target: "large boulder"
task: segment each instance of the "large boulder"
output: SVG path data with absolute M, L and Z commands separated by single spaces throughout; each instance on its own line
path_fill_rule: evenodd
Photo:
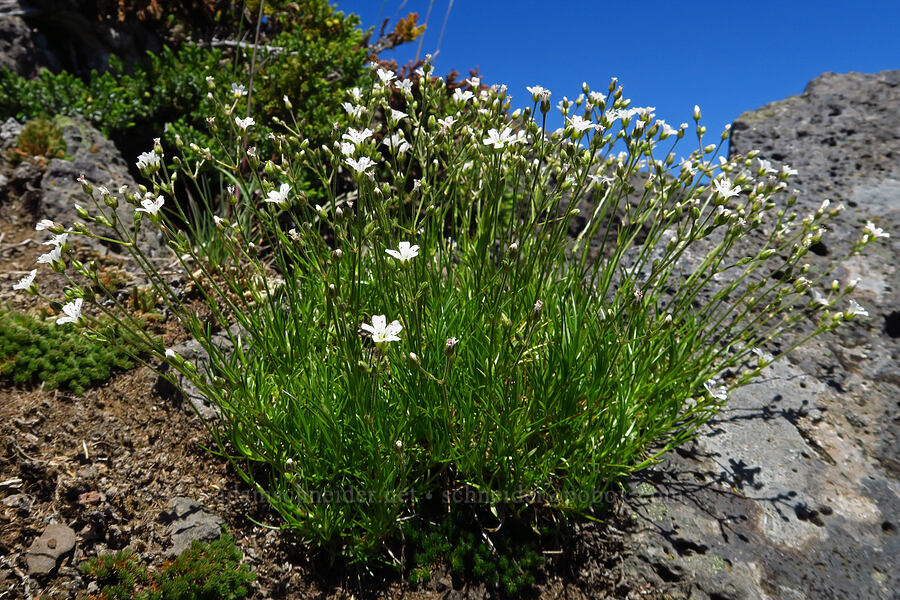
M 800 214 L 814 210 L 826 199 L 846 206 L 809 259 L 815 263 L 843 256 L 860 237 L 862 226 L 870 220 L 893 236 L 845 263 L 834 275 L 845 283 L 857 277 L 861 280 L 853 295 L 871 315 L 801 347 L 787 359 L 768 368 L 757 382 L 735 391 L 726 409 L 704 429 L 696 441 L 667 457 L 663 463 L 635 479 L 623 509 L 634 519 L 624 569 L 634 579 L 645 581 L 670 597 L 699 599 L 780 598 L 895 598 L 900 585 L 897 558 L 900 554 L 900 451 L 896 442 L 900 417 L 900 160 L 900 70 L 871 74 L 825 74 L 811 82 L 804 93 L 741 115 L 732 126 L 731 152 L 743 154 L 759 148 L 762 158 L 796 168 L 800 174 L 790 181 L 799 192 Z

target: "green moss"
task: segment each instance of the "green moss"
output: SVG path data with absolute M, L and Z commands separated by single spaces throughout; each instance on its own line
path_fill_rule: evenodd
M 42 382 L 49 388 L 68 389 L 79 395 L 86 389 L 107 380 L 115 370 L 128 370 L 134 365 L 122 347 L 108 344 L 87 336 L 77 327 L 56 325 L 52 320 L 41 319 L 15 311 L 0 309 L 0 380 L 10 380 L 18 386 Z
M 504 528 L 503 534 L 490 535 L 479 523 L 475 516 L 479 508 L 473 506 L 457 508 L 436 523 L 423 522 L 411 525 L 405 532 L 410 559 L 408 579 L 413 583 L 425 582 L 430 576 L 431 570 L 441 564 L 447 565 L 453 575 L 471 581 L 481 581 L 510 595 L 517 594 L 535 584 L 535 571 L 545 563 L 539 549 L 539 540 L 532 531 L 512 526 Z
M 83 574 L 97 582 L 101 590 L 98 600 L 233 600 L 246 597 L 249 592 L 248 586 L 256 577 L 247 566 L 241 563 L 242 555 L 235 545 L 232 537 L 224 533 L 219 539 L 210 543 L 194 542 L 191 547 L 174 561 L 166 563 L 157 570 L 152 570 L 143 565 L 131 550 L 108 553 L 83 562 L 80 568 Z

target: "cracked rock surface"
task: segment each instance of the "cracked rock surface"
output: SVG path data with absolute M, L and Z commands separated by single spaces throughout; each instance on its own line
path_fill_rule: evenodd
M 631 514 L 634 532 L 627 540 L 626 572 L 666 590 L 670 597 L 698 599 L 748 599 L 895 598 L 900 585 L 900 481 L 897 429 L 900 418 L 900 172 L 900 70 L 872 74 L 824 74 L 811 82 L 803 93 L 744 114 L 733 124 L 732 154 L 759 149 L 761 158 L 799 170 L 790 183 L 799 191 L 798 212 L 814 211 L 825 199 L 846 205 L 809 261 L 840 258 L 858 238 L 868 220 L 892 235 L 841 266 L 833 275 L 843 283 L 860 278 L 854 297 L 871 315 L 817 339 L 766 369 L 756 382 L 733 392 L 726 409 L 705 427 L 700 437 L 634 481 L 626 508 Z

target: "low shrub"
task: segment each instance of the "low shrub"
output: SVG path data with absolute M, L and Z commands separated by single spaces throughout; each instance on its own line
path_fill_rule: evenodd
M 9 155 L 13 162 L 19 162 L 29 160 L 40 166 L 44 166 L 49 159 L 56 158 L 64 158 L 66 154 L 66 144 L 63 138 L 63 131 L 55 121 L 43 118 L 28 120 L 23 127 L 18 137 L 16 146 L 10 149 Z

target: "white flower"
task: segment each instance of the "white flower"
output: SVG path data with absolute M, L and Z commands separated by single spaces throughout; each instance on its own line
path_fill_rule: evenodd
M 398 334 L 403 328 L 397 319 L 387 325 L 385 315 L 374 315 L 372 318 L 372 324 L 362 323 L 361 327 L 364 331 L 369 332 L 374 343 L 383 348 L 384 344 L 395 341 L 400 341 Z
M 150 151 L 139 154 L 136 165 L 140 171 L 156 170 L 160 166 L 161 160 L 159 155 L 152 151 Z
M 389 118 L 394 121 L 398 122 L 400 121 L 408 116 L 405 112 L 397 110 L 390 108 L 389 111 Z
M 392 72 L 388 70 L 382 68 L 378 68 L 376 72 L 380 80 L 384 84 L 389 84 L 392 80 L 396 79 L 396 75 Z
M 37 260 L 37 264 L 51 264 L 57 261 L 61 260 L 61 246 L 54 246 L 52 250 L 48 253 L 42 254 Z
M 410 145 L 403 137 L 402 133 L 399 132 L 384 138 L 383 143 L 390 148 L 395 150 L 401 155 L 410 149 Z
M 775 360 L 773 356 L 759 348 L 753 348 L 752 351 L 758 358 L 757 361 L 757 365 L 762 368 L 770 364 Z
M 343 102 L 342 106 L 351 118 L 356 119 L 360 118 L 366 111 L 366 107 L 362 105 L 355 105 L 349 102 Z
M 849 308 L 844 312 L 845 318 L 850 319 L 856 316 L 868 317 L 869 313 L 860 305 L 856 301 L 851 299 Z
M 247 95 L 247 91 L 244 85 L 240 84 L 232 83 L 231 86 L 231 90 L 232 96 L 236 99 Z
M 864 228 L 864 234 L 871 238 L 889 238 L 890 234 L 884 232 L 884 230 L 875 226 L 873 222 L 867 220 L 867 224 Z
M 727 400 L 727 389 L 723 386 L 716 386 L 714 380 L 709 380 L 704 383 L 704 386 L 707 391 L 712 397 L 721 401 Z
M 827 307 L 831 305 L 828 300 L 817 288 L 810 288 L 809 292 L 812 297 L 812 301 L 814 304 Z
M 591 179 L 594 185 L 603 185 L 611 183 L 616 180 L 612 177 L 608 176 L 597 173 L 588 175 L 588 178 Z
M 781 173 L 786 176 L 793 176 L 798 174 L 798 171 L 796 169 L 792 169 L 789 164 L 783 164 Z
M 596 91 L 591 91 L 588 96 L 590 101 L 592 105 L 598 105 L 602 103 L 605 103 L 606 99 L 606 95 Z
M 69 233 L 65 232 L 61 234 L 54 235 L 52 239 L 46 241 L 41 245 L 53 245 L 59 247 L 61 247 L 66 244 Z
M 529 86 L 525 88 L 528 92 L 532 94 L 532 98 L 534 102 L 549 100 L 551 92 L 545 88 L 541 86 Z
M 65 315 L 57 319 L 56 324 L 72 323 L 76 323 L 80 319 L 83 302 L 83 298 L 76 298 L 75 300 L 63 306 L 62 309 Z
M 352 156 L 356 149 L 355 145 L 347 141 L 341 143 L 340 148 L 341 146 L 341 153 L 345 156 Z
M 576 115 L 575 115 L 567 119 L 577 134 L 580 134 L 588 130 L 597 128 L 597 125 L 588 120 Z
M 251 126 L 255 125 L 255 120 L 251 117 L 247 117 L 243 119 L 239 118 L 240 117 L 235 117 L 235 122 L 241 130 L 247 130 Z
M 453 94 L 453 100 L 463 103 L 466 102 L 474 97 L 474 93 L 468 90 L 464 91 L 460 88 L 457 88 Z
M 37 223 L 35 227 L 35 231 L 40 231 L 51 228 L 56 226 L 56 223 L 48 219 L 43 219 Z
M 361 174 L 365 173 L 377 164 L 370 158 L 365 156 L 358 159 L 348 158 L 345 161 L 356 173 Z
M 150 197 L 146 197 L 140 201 L 143 208 L 137 208 L 136 211 L 141 212 L 145 212 L 151 215 L 157 215 L 164 203 L 164 197 L 161 195 L 154 200 Z
M 36 276 L 37 270 L 35 269 L 31 271 L 16 284 L 13 285 L 13 290 L 25 290 L 29 289 L 32 285 Z
M 521 141 L 521 138 L 513 134 L 511 128 L 507 127 L 502 131 L 495 129 L 488 130 L 488 136 L 482 140 L 485 145 L 491 145 L 496 149 L 501 149 L 508 145 Z
M 394 86 L 404 94 L 411 94 L 412 92 L 413 81 L 410 79 L 405 79 L 403 80 L 398 80 L 394 82 Z
M 739 186 L 732 187 L 731 181 L 724 177 L 713 180 L 713 186 L 715 189 L 716 193 L 726 199 L 732 197 L 736 196 L 740 193 L 742 188 Z
M 655 122 L 660 127 L 661 135 L 665 137 L 673 136 L 678 134 L 678 130 L 673 128 L 663 120 L 661 118 Z
M 360 87 L 355 87 L 348 90 L 348 93 L 355 102 L 361 101 L 362 97 L 362 91 Z
M 399 244 L 398 250 L 388 249 L 385 250 L 386 253 L 395 258 L 401 262 L 406 262 L 419 255 L 418 254 L 419 246 L 417 245 L 411 246 L 409 242 L 401 241 Z
M 438 123 L 441 127 L 441 131 L 444 132 L 450 129 L 456 121 L 456 118 L 452 116 L 448 116 L 442 119 L 438 119 Z
M 353 128 L 350 128 L 347 133 L 343 134 L 341 139 L 347 140 L 352 143 L 357 147 L 374 134 L 370 129 L 357 130 Z
M 764 172 L 762 173 L 767 174 L 778 173 L 772 166 L 770 161 L 758 158 L 759 166 L 759 171 Z
M 177 354 L 176 353 L 173 349 L 169 348 L 165 350 L 165 357 L 168 359 L 172 359 L 176 358 Z
M 480 78 L 476 77 L 472 77 L 465 80 L 469 85 L 470 87 L 475 88 L 479 88 L 481 84 L 481 82 Z
M 272 190 L 268 192 L 268 197 L 264 200 L 267 202 L 273 203 L 281 205 L 286 204 L 288 200 L 288 196 L 290 191 L 290 187 L 288 183 L 281 183 L 279 190 Z

